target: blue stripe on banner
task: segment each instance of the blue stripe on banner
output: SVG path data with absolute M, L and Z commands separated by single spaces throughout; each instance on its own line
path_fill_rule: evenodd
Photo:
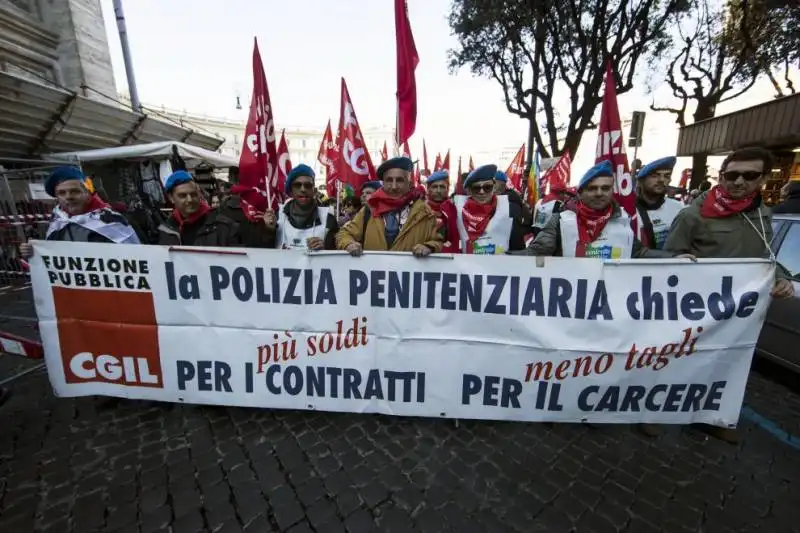
M 747 420 L 752 422 L 766 431 L 779 440 L 793 448 L 800 450 L 800 436 L 795 436 L 781 429 L 779 425 L 763 416 L 757 413 L 749 407 L 743 406 L 741 412 L 741 416 Z

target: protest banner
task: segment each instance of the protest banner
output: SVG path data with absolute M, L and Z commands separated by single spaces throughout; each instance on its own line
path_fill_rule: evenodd
M 633 261 L 464 255 L 415 258 L 408 254 L 367 254 L 359 259 L 335 252 L 311 253 L 267 250 L 176 248 L 36 241 L 31 274 L 50 380 L 58 396 L 104 395 L 171 402 L 450 418 L 611 423 L 706 423 L 724 426 L 737 423 L 754 348 L 768 305 L 775 269 L 768 261 Z

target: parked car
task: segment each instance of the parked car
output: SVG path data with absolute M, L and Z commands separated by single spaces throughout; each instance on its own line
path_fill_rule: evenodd
M 767 317 L 756 346 L 756 354 L 779 364 L 800 375 L 800 303 L 800 214 L 775 214 L 773 218 L 773 233 L 772 248 L 778 260 L 795 278 L 795 297 L 790 299 L 775 299 L 768 310 Z

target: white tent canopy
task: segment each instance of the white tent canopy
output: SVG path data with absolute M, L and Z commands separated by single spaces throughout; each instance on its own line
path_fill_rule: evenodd
M 203 163 L 219 168 L 225 168 L 238 166 L 238 161 L 233 158 L 202 148 L 178 142 L 166 141 L 154 143 L 131 145 L 73 152 L 52 153 L 42 156 L 48 160 L 61 160 L 80 164 L 85 163 L 118 160 L 153 160 L 158 161 L 168 159 L 172 154 L 173 146 L 177 147 L 177 152 L 186 163 L 188 168 L 193 168 Z

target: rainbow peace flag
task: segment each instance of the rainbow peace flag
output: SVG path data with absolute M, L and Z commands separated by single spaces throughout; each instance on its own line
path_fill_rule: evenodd
M 527 196 L 528 203 L 531 207 L 535 206 L 538 201 L 541 197 L 541 192 L 540 188 L 541 180 L 541 160 L 538 146 L 534 155 L 534 159 L 530 167 L 528 182 L 528 192 Z

